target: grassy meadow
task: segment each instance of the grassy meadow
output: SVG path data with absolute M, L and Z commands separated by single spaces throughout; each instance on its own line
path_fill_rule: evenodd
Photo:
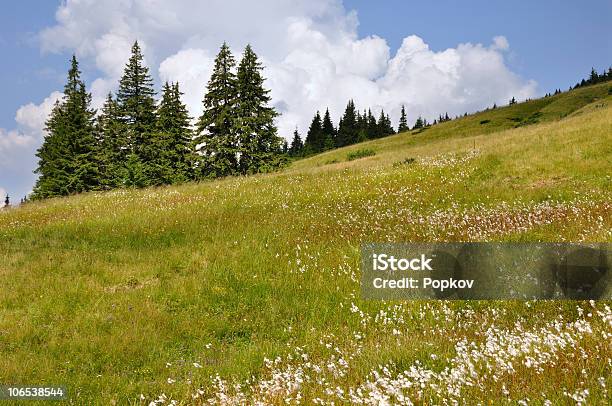
M 382 302 L 361 300 L 359 291 L 359 249 L 362 242 L 407 241 L 612 241 L 612 85 L 604 84 L 475 114 L 428 128 L 335 150 L 295 162 L 279 173 L 160 188 L 93 193 L 32 203 L 0 212 L 0 383 L 30 385 L 67 385 L 69 394 L 65 404 L 298 404 L 474 404 L 490 400 L 494 404 L 608 404 L 612 398 L 612 302 L 557 301 L 507 302 L 464 301 Z

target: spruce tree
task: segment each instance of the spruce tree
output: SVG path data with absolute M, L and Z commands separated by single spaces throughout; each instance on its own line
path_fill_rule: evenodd
M 65 121 L 62 102 L 58 100 L 55 104 L 46 122 L 45 130 L 46 134 L 42 144 L 37 151 L 38 165 L 34 173 L 38 174 L 39 176 L 33 189 L 32 198 L 38 199 L 69 194 L 68 183 L 68 173 L 67 168 L 69 164 L 66 160 L 65 151 L 67 148 L 67 141 L 68 136 Z
M 369 110 L 368 108 L 367 119 L 367 128 L 368 138 L 376 138 L 378 126 L 377 125 L 376 119 L 372 113 L 370 108 Z
M 123 173 L 123 177 L 122 182 L 124 186 L 140 188 L 145 187 L 150 185 L 151 183 L 150 179 L 147 173 L 147 169 L 140 158 L 134 153 L 129 153 L 126 160 L 125 167 Z
M 419 116 L 416 121 L 413 127 L 413 129 L 420 129 L 424 127 L 425 123 L 425 122 L 421 116 Z
M 301 156 L 303 152 L 303 143 L 296 127 L 294 131 L 293 138 L 291 145 L 289 149 L 289 155 L 294 157 L 299 156 Z
M 96 140 L 94 122 L 95 110 L 91 109 L 91 95 L 85 91 L 85 83 L 81 80 L 78 62 L 73 55 L 62 100 L 56 103 L 46 123 L 46 136 L 36 155 L 39 159 L 38 167 L 34 172 L 40 175 L 33 190 L 33 198 L 43 198 L 83 192 L 96 189 L 100 186 L 98 155 L 98 148 Z
M 385 117 L 385 127 L 386 125 L 385 131 L 386 135 L 392 135 L 396 133 L 394 129 L 389 115 L 387 114 Z
M 395 133 L 391 123 L 390 117 L 384 113 L 384 110 L 381 111 L 379 118 L 377 122 L 376 137 L 384 137 Z
M 274 108 L 269 106 L 270 101 L 269 90 L 264 88 L 264 78 L 262 74 L 263 67 L 251 47 L 247 45 L 243 53 L 237 72 L 237 83 L 236 87 L 237 99 L 234 116 L 234 123 L 240 155 L 239 160 L 239 172 L 242 174 L 264 172 L 270 171 L 282 163 L 278 156 L 281 151 L 281 139 L 278 135 L 274 120 L 278 115 Z
M 377 133 L 376 137 L 378 138 L 383 137 L 387 135 L 387 130 L 386 119 L 384 111 L 382 109 L 377 122 Z
M 162 98 L 157 109 L 157 120 L 150 147 L 154 149 L 150 154 L 157 156 L 148 166 L 148 174 L 151 180 L 151 184 L 170 184 L 190 180 L 190 147 L 192 139 L 190 120 L 186 105 L 182 103 L 179 84 L 175 83 L 171 85 L 166 82 L 163 88 Z
M 594 84 L 598 82 L 599 76 L 597 71 L 593 68 L 592 69 L 589 76 L 589 80 L 588 80 L 590 84 Z
M 306 155 L 321 152 L 321 141 L 323 137 L 323 133 L 322 122 L 321 117 L 319 112 L 317 111 L 310 125 L 304 144 L 304 151 Z
M 401 112 L 398 129 L 398 133 L 409 131 L 409 127 L 408 125 L 406 113 L 404 104 L 403 106 L 402 104 Z
M 368 139 L 367 111 L 364 108 L 363 114 L 358 113 L 357 119 L 357 123 L 358 133 L 357 142 L 362 142 Z
M 238 142 L 234 122 L 237 98 L 237 80 L 234 72 L 235 60 L 228 45 L 224 42 L 215 60 L 213 72 L 207 86 L 207 92 L 204 97 L 203 103 L 204 107 L 203 112 L 197 123 L 197 135 L 194 141 L 198 155 L 197 166 L 197 174 L 198 178 L 224 176 L 238 173 Z
M 102 189 L 109 189 L 121 186 L 125 175 L 125 165 L 130 151 L 126 148 L 127 142 L 125 138 L 126 135 L 125 126 L 121 119 L 119 107 L 115 99 L 109 93 L 100 114 L 97 118 L 97 135 L 99 147 L 100 176 Z
M 137 40 L 132 47 L 132 54 L 124 70 L 124 74 L 120 80 L 117 98 L 121 120 L 125 125 L 124 148 L 135 154 L 145 166 L 155 158 L 150 147 L 151 139 L 151 134 L 154 129 L 156 119 L 155 112 L 155 92 L 153 88 L 153 80 L 149 72 L 148 67 L 144 65 L 144 58 Z
M 338 134 L 336 140 L 336 146 L 341 147 L 355 143 L 357 141 L 358 137 L 357 114 L 353 100 L 349 100 L 343 116 L 338 128 Z
M 322 138 L 319 146 L 321 151 L 331 149 L 335 146 L 336 129 L 335 129 L 330 116 L 329 110 L 327 107 L 325 114 L 323 118 L 322 127 Z

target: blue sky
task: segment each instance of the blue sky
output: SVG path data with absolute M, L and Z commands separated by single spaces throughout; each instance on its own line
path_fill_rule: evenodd
M 567 87 L 586 75 L 592 66 L 600 69 L 612 65 L 612 0 L 599 0 L 586 2 L 566 1 L 471 1 L 467 2 L 447 1 L 396 1 L 374 2 L 366 0 L 344 0 L 345 8 L 357 10 L 359 18 L 359 34 L 363 36 L 374 34 L 385 38 L 393 50 L 397 49 L 406 35 L 415 34 L 425 39 L 434 51 L 456 46 L 460 42 L 486 42 L 496 35 L 504 35 L 512 45 L 512 54 L 508 61 L 514 71 L 525 77 L 536 79 L 542 92 Z M 5 4 L 0 15 L 0 52 L 4 55 L 0 70 L 0 84 L 4 94 L 0 99 L 0 127 L 9 128 L 13 125 L 15 111 L 22 105 L 32 101 L 39 101 L 53 90 L 61 89 L 65 74 L 67 52 L 63 54 L 42 53 L 36 36 L 41 29 L 53 25 L 58 2 L 50 1 L 22 0 Z
M 593 66 L 600 70 L 612 64 L 612 0 L 572 1 L 565 0 L 511 1 L 487 0 L 453 1 L 446 0 L 428 1 L 397 1 L 373 2 L 365 0 L 345 0 L 345 6 L 358 10 L 360 23 L 359 32 L 363 35 L 376 34 L 386 38 L 393 48 L 397 48 L 406 34 L 415 34 L 425 39 L 432 48 L 438 50 L 456 46 L 460 42 L 486 42 L 495 35 L 504 35 L 511 44 L 512 52 L 509 63 L 515 72 L 537 81 L 542 91 L 546 92 L 559 87 L 565 89 L 586 75 Z
M 195 115 L 216 43 L 223 37 L 238 48 L 250 41 L 268 60 L 278 62 L 278 70 L 272 65 L 273 96 L 279 100 L 278 106 L 289 106 L 283 113 L 282 128 L 304 127 L 312 110 L 330 106 L 330 110 L 339 110 L 351 92 L 372 95 L 363 97 L 362 104 L 390 110 L 393 118 L 400 102 L 412 105 L 411 114 L 433 114 L 442 109 L 457 113 L 507 99 L 508 95 L 537 96 L 559 87 L 565 89 L 587 75 L 592 66 L 599 70 L 612 65 L 612 1 L 600 0 L 587 2 L 563 1 L 438 1 L 434 2 L 345 0 L 341 5 L 338 0 L 298 1 L 286 4 L 283 0 L 267 0 L 257 9 L 244 11 L 245 22 L 256 13 L 274 9 L 268 25 L 264 14 L 238 26 L 248 26 L 243 32 L 226 31 L 231 29 L 221 2 L 192 2 L 188 0 L 160 3 L 185 21 L 185 32 L 180 32 L 182 21 L 168 33 L 158 35 L 159 25 L 140 24 L 145 18 L 156 22 L 171 13 L 161 10 L 142 10 L 132 6 L 122 9 L 110 1 L 64 5 L 76 23 L 76 31 L 67 30 L 72 21 L 57 23 L 55 14 L 61 2 L 23 0 L 4 4 L 0 19 L 0 51 L 3 56 L 0 66 L 0 137 L 7 137 L 10 131 L 21 135 L 24 126 L 37 139 L 31 117 L 16 125 L 15 116 L 20 107 L 33 103 L 28 115 L 42 110 L 41 102 L 55 91 L 61 91 L 70 54 L 77 49 L 88 85 L 98 78 L 100 90 L 111 91 L 117 75 L 113 65 L 121 66 L 123 59 L 111 60 L 100 43 L 103 33 L 112 32 L 115 40 L 107 48 L 117 47 L 118 56 L 135 37 L 145 42 L 155 78 L 187 81 L 187 102 Z M 459 43 L 483 44 L 482 49 L 471 49 L 490 62 L 488 69 L 494 69 L 496 55 L 503 59 L 500 75 L 514 81 L 512 86 L 496 89 L 489 94 L 482 88 L 483 98 L 466 104 L 432 100 L 418 104 L 408 96 L 385 100 L 378 98 L 372 84 L 375 78 L 387 76 L 386 81 L 403 83 L 406 95 L 411 92 L 410 83 L 390 75 L 386 68 L 405 38 L 416 34 L 404 50 L 408 53 L 428 46 L 431 53 L 423 53 L 425 59 L 438 58 L 439 67 L 449 63 L 448 55 L 441 53 L 448 48 L 459 51 Z M 293 13 L 314 25 L 292 25 L 292 30 L 299 33 L 297 41 L 307 39 L 317 29 L 326 36 L 325 44 L 335 51 L 352 48 L 337 33 L 355 33 L 348 17 L 350 10 L 356 10 L 359 23 L 355 32 L 360 39 L 375 35 L 385 41 L 367 40 L 357 55 L 346 54 L 353 66 L 364 65 L 360 71 L 344 66 L 342 60 L 334 60 L 341 77 L 333 81 L 344 84 L 344 88 L 338 88 L 338 100 L 331 100 L 328 95 L 314 97 L 306 104 L 288 99 L 296 90 L 291 83 L 282 81 L 278 71 L 287 72 L 288 60 L 312 60 L 312 51 L 304 47 L 304 52 L 294 52 L 295 42 L 286 42 L 285 49 L 275 44 L 276 28 L 284 33 L 288 27 L 274 24 Z M 22 196 L 33 186 L 32 163 L 3 167 L 0 161 L 0 188 Z M 189 12 L 201 5 L 203 20 L 189 28 Z M 127 17 L 129 28 L 112 26 L 108 15 Z M 202 72 L 186 77 L 177 67 L 199 66 Z M 506 50 L 493 45 L 495 36 L 503 36 L 510 45 Z M 0 142 L 0 157 L 13 154 L 10 150 Z M 56 26 L 58 31 L 39 35 L 46 28 Z M 306 86 L 319 79 L 311 76 L 301 85 Z M 268 33 L 252 33 L 267 26 L 271 27 Z M 469 79 L 452 85 L 460 90 Z M 385 56 L 386 45 L 390 48 L 390 55 Z M 36 145 L 30 145 L 30 156 Z M 429 78 L 434 84 L 439 78 Z M 413 66 L 413 73 L 421 70 Z

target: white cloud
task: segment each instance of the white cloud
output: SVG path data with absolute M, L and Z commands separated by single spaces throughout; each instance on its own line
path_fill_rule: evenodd
M 438 52 L 431 51 L 420 37 L 410 36 L 405 39 L 394 57 L 390 60 L 387 72 L 377 83 L 383 94 L 380 99 L 383 107 L 398 116 L 398 105 L 405 104 L 408 114 L 413 118 L 421 114 L 429 118 L 445 112 L 455 115 L 483 108 L 495 102 L 499 104 L 506 102 L 513 96 L 522 99 L 533 96 L 536 90 L 536 82 L 523 80 L 509 70 L 504 63 L 504 57 L 495 46 L 487 48 L 480 44 L 459 44 L 457 47 Z
M 509 48 L 509 43 L 505 36 L 495 36 L 493 39 L 493 44 L 492 48 L 494 49 L 503 50 L 508 50 Z
M 482 108 L 495 102 L 501 103 L 512 97 L 525 98 L 535 95 L 536 83 L 523 80 L 511 72 L 504 62 L 504 54 L 509 48 L 508 40 L 502 36 L 494 37 L 490 45 L 466 44 L 438 52 L 431 51 L 424 40 L 416 36 L 407 36 L 397 53 L 391 57 L 387 41 L 377 36 L 359 38 L 357 33 L 358 19 L 356 13 L 346 11 L 340 0 L 266 0 L 255 2 L 213 0 L 209 1 L 186 0 L 171 2 L 153 0 L 68 1 L 57 10 L 57 24 L 40 33 L 43 50 L 54 51 L 68 49 L 93 60 L 104 76 L 93 82 L 92 91 L 96 108 L 100 106 L 107 92 L 113 89 L 129 55 L 129 47 L 136 38 L 140 41 L 153 71 L 162 80 L 180 80 L 191 115 L 198 116 L 201 111 L 201 102 L 219 44 L 226 40 L 238 55 L 246 43 L 251 43 L 264 62 L 274 104 L 282 114 L 278 121 L 280 133 L 288 138 L 296 124 L 304 132 L 315 110 L 329 107 L 336 120 L 349 98 L 354 98 L 359 108 L 372 107 L 377 114 L 382 107 L 397 121 L 401 104 L 405 104 L 411 120 L 421 114 L 431 119 L 441 113 L 457 114 Z
M 198 117 L 202 111 L 202 100 L 206 85 L 212 73 L 214 62 L 214 57 L 207 50 L 197 49 L 185 49 L 167 58 L 160 64 L 159 73 L 161 80 L 173 82 L 176 81 L 180 82 L 181 91 L 184 93 L 183 100 L 188 106 L 192 117 Z
M 1 160 L 0 165 L 5 164 L 10 158 L 10 153 L 13 148 L 18 148 L 27 146 L 34 143 L 35 141 L 34 137 L 27 135 L 22 134 L 17 131 L 13 130 L 9 131 L 0 128 L 0 155 Z
M 52 110 L 55 103 L 64 95 L 60 92 L 56 91 L 52 93 L 39 104 L 30 103 L 19 108 L 16 113 L 15 120 L 26 133 L 40 138 L 49 114 Z
M 0 168 L 7 170 L 10 167 L 18 166 L 22 160 L 22 153 L 29 152 L 40 145 L 44 134 L 45 122 L 55 103 L 63 95 L 58 92 L 54 92 L 37 105 L 30 103 L 22 107 L 16 112 L 15 120 L 18 125 L 17 129 L 8 131 L 4 129 L 0 128 Z
M 340 0 L 264 0 L 253 2 L 238 0 L 179 0 L 170 2 L 158 0 L 66 0 L 58 9 L 56 15 L 57 24 L 40 32 L 41 49 L 50 52 L 69 51 L 94 64 L 102 74 L 90 84 L 95 107 L 100 107 L 107 93 L 115 89 L 134 40 L 138 38 L 153 73 L 161 80 L 180 81 L 191 114 L 196 118 L 201 112 L 201 103 L 215 55 L 221 43 L 226 40 L 238 58 L 244 46 L 250 42 L 263 61 L 273 103 L 282 114 L 278 121 L 280 134 L 289 137 L 297 124 L 303 136 L 314 112 L 329 107 L 336 122 L 349 98 L 353 98 L 359 108 L 372 107 L 376 115 L 383 107 L 396 123 L 401 104 L 405 104 L 411 123 L 421 114 L 430 119 L 444 112 L 454 115 L 483 108 L 494 103 L 503 103 L 512 97 L 522 99 L 536 95 L 536 83 L 524 80 L 512 72 L 505 63 L 505 55 L 511 47 L 504 36 L 493 37 L 491 44 L 459 44 L 454 48 L 438 51 L 431 50 L 423 39 L 413 35 L 407 37 L 393 56 L 385 39 L 375 36 L 360 38 L 357 33 L 358 20 L 356 12 L 346 11 Z M 38 106 L 28 105 L 21 108 L 17 119 L 24 136 L 30 136 L 40 142 L 41 134 L 34 135 L 44 121 L 43 112 L 48 110 L 47 100 Z M 14 134 L 9 142 L 16 145 Z M 9 140 L 8 131 L 1 136 Z

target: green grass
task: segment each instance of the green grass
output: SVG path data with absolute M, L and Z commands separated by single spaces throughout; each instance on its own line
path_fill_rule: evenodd
M 387 365 L 391 377 L 416 365 L 438 373 L 457 364 L 458 345 L 463 339 L 481 346 L 491 335 L 504 342 L 556 332 L 548 323 L 561 319 L 573 341 L 562 348 L 537 350 L 552 356 L 539 369 L 525 366 L 522 358 L 513 359 L 515 374 L 477 364 L 477 385 L 464 385 L 457 396 L 431 389 L 406 391 L 417 402 L 440 403 L 443 397 L 470 404 L 489 397 L 495 403 L 528 398 L 541 404 L 545 398 L 556 404 L 571 401 L 560 388 L 571 394 L 589 388 L 588 403 L 606 404 L 610 396 L 601 385 L 612 384 L 610 328 L 595 311 L 605 313 L 604 305 L 573 302 L 425 302 L 385 303 L 359 299 L 359 244 L 371 241 L 612 241 L 612 110 L 607 86 L 601 85 L 480 113 L 432 127 L 420 133 L 406 133 L 329 152 L 296 162 L 280 173 L 171 187 L 88 194 L 34 203 L 0 213 L 0 274 L 4 283 L 0 299 L 0 383 L 67 385 L 71 404 L 141 404 L 140 393 L 149 401 L 163 393 L 187 404 L 200 387 L 204 398 L 216 398 L 221 391 L 211 378 L 217 374 L 229 382 L 261 382 L 284 370 L 292 378 L 300 367 L 308 377 L 298 390 L 307 402 L 317 397 L 343 402 L 326 392 L 326 384 L 316 382 L 317 375 L 346 391 L 364 384 L 381 365 Z M 278 404 L 297 394 L 269 388 L 261 393 L 249 383 L 243 390 L 249 404 L 255 399 Z M 571 323 L 588 317 L 577 310 L 578 306 L 595 315 L 586 319 L 594 333 L 578 333 Z M 346 157 L 362 149 L 377 151 L 375 156 L 349 161 Z M 312 365 L 324 365 L 320 374 L 305 366 L 304 352 Z M 263 359 L 281 359 L 269 370 Z M 529 345 L 543 346 L 544 338 Z M 340 358 L 349 364 L 344 370 Z
M 377 155 L 375 151 L 371 149 L 358 149 L 358 150 L 350 152 L 347 155 L 347 161 L 352 161 L 358 159 L 372 156 Z
M 612 85 L 604 83 L 599 85 L 581 88 L 549 97 L 485 111 L 440 124 L 423 130 L 416 130 L 381 139 L 369 141 L 338 150 L 329 151 L 305 160 L 297 161 L 292 168 L 299 170 L 333 160 L 343 161 L 347 153 L 364 148 L 374 148 L 379 156 L 375 161 L 383 161 L 388 157 L 386 153 L 400 153 L 410 149 L 422 150 L 432 144 L 440 145 L 439 141 L 449 139 L 453 140 L 442 152 L 451 152 L 460 143 L 468 143 L 461 138 L 467 138 L 474 144 L 469 147 L 478 147 L 481 140 L 486 140 L 490 134 L 530 124 L 555 122 L 570 115 L 581 114 L 582 108 L 593 109 L 600 105 L 609 106 L 612 100 L 609 96 L 608 90 Z

